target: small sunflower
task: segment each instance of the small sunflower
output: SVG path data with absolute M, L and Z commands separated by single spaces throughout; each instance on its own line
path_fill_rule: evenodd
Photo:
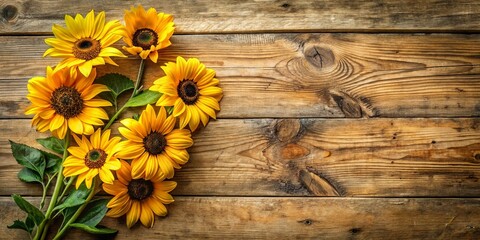
M 179 118 L 180 128 L 184 128 L 188 124 L 191 130 L 195 132 L 201 120 L 204 126 L 208 123 L 210 117 L 216 119 L 216 115 L 215 110 L 220 110 L 219 102 L 223 95 L 221 87 L 216 86 L 220 83 L 215 77 L 215 71 L 207 68 L 195 58 L 191 58 L 187 61 L 183 58 L 178 56 L 176 63 L 170 62 L 161 67 L 166 75 L 156 80 L 150 90 L 158 91 L 164 93 L 157 102 L 156 106 L 174 106 L 173 116 Z
M 93 126 L 100 126 L 104 124 L 103 120 L 108 119 L 108 114 L 100 107 L 111 106 L 111 103 L 105 100 L 94 98 L 99 93 L 110 90 L 105 85 L 97 84 L 93 84 L 96 74 L 95 68 L 88 77 L 85 77 L 74 69 L 66 68 L 56 72 L 51 67 L 47 67 L 46 72 L 47 77 L 35 77 L 29 80 L 27 87 L 29 92 L 27 98 L 33 103 L 26 109 L 25 114 L 35 114 L 32 120 L 32 125 L 36 126 L 38 131 L 43 132 L 50 130 L 55 137 L 62 139 L 65 137 L 68 128 L 74 133 L 78 134 L 91 135 L 94 131 Z
M 111 209 L 105 214 L 110 217 L 120 217 L 126 214 L 126 223 L 128 228 L 131 228 L 139 219 L 144 226 L 151 228 L 154 223 L 154 215 L 163 216 L 167 215 L 167 210 L 164 204 L 168 204 L 174 202 L 173 198 L 169 193 L 177 186 L 176 182 L 170 181 L 164 181 L 164 174 L 158 174 L 148 180 L 142 177 L 136 179 L 132 178 L 132 168 L 128 163 L 122 160 L 120 169 L 116 172 L 118 180 L 113 181 L 113 184 L 103 184 L 104 191 L 115 196 L 108 202 L 107 207 Z
M 63 164 L 64 167 L 63 172 L 64 177 L 78 176 L 76 183 L 77 190 L 81 183 L 85 181 L 87 188 L 91 188 L 93 178 L 98 175 L 99 175 L 102 182 L 110 184 L 114 183 L 114 177 L 111 171 L 120 169 L 121 165 L 120 160 L 117 159 L 115 155 L 119 148 L 120 137 L 114 137 L 110 139 L 110 134 L 111 130 L 109 129 L 102 133 L 100 127 L 95 133 L 91 135 L 89 140 L 83 134 L 81 139 L 75 135 L 73 136 L 78 146 L 73 146 L 68 148 L 68 151 L 71 155 L 67 157 Z
M 100 12 L 96 17 L 93 10 L 87 14 L 85 18 L 79 14 L 75 15 L 75 19 L 69 15 L 65 15 L 66 28 L 55 24 L 53 25 L 52 30 L 56 38 L 49 38 L 45 40 L 46 44 L 52 47 L 46 50 L 43 57 L 48 56 L 64 58 L 57 66 L 56 69 L 59 70 L 65 67 L 77 67 L 84 76 L 89 76 L 93 66 L 102 65 L 107 63 L 118 66 L 110 57 L 114 56 L 119 57 L 126 57 L 122 52 L 115 48 L 110 46 L 122 38 L 123 28 L 121 24 L 117 21 L 110 21 L 105 24 L 105 12 Z
M 170 38 L 174 32 L 173 16 L 161 12 L 157 14 L 157 11 L 153 8 L 149 8 L 147 12 L 141 5 L 136 8 L 132 7 L 129 11 L 126 9 L 124 17 L 126 25 L 126 29 L 123 40 L 129 46 L 124 46 L 123 49 L 134 55 L 138 55 L 143 59 L 149 58 L 156 63 L 158 58 L 158 50 L 165 48 L 171 45 Z
M 143 111 L 138 121 L 128 118 L 120 122 L 126 127 L 121 127 L 117 130 L 128 140 L 122 142 L 123 146 L 118 155 L 119 158 L 126 159 L 132 159 L 132 175 L 134 179 L 144 175 L 147 180 L 153 177 L 160 171 L 168 178 L 172 178 L 174 174 L 174 168 L 180 169 L 180 165 L 187 163 L 189 155 L 186 149 L 194 144 L 191 138 L 191 132 L 186 129 L 174 129 L 176 119 L 172 116 L 167 117 L 166 110 L 161 107 L 157 116 L 155 111 L 151 105 L 147 105 L 146 110 Z

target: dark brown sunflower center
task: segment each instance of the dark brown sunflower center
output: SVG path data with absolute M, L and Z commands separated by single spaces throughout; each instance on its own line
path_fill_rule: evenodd
M 142 49 L 147 50 L 153 45 L 156 45 L 158 40 L 158 36 L 156 32 L 151 29 L 147 28 L 141 28 L 143 29 L 139 29 L 134 33 L 133 38 L 133 45 L 135 46 L 142 47 Z
M 132 179 L 128 185 L 128 193 L 131 198 L 135 200 L 142 200 L 147 198 L 152 195 L 153 191 L 153 184 L 151 181 L 143 179 Z
M 153 132 L 143 139 L 143 143 L 145 148 L 147 152 L 153 155 L 156 155 L 161 153 L 164 149 L 166 145 L 166 140 L 164 136 L 160 133 L 156 132 Z
M 59 114 L 63 116 L 67 119 L 74 117 L 81 113 L 83 108 L 83 100 L 80 93 L 76 89 L 69 87 L 63 86 L 58 88 L 53 92 L 50 100 L 52 108 Z
M 84 159 L 85 161 L 85 165 L 89 168 L 101 168 L 104 164 L 106 160 L 107 156 L 106 152 L 100 149 L 91 149 L 86 155 Z
M 185 104 L 190 105 L 194 104 L 197 100 L 199 96 L 199 90 L 195 82 L 191 80 L 182 80 L 179 84 L 177 88 L 177 92 L 179 96 L 183 101 Z
M 77 40 L 74 44 L 73 49 L 73 53 L 76 58 L 87 60 L 91 60 L 97 57 L 99 54 L 101 50 L 101 46 L 99 41 L 94 39 L 88 38 L 84 38 Z

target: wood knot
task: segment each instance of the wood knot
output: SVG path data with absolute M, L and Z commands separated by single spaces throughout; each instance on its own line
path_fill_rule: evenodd
M 299 133 L 301 129 L 301 124 L 299 120 L 293 119 L 284 119 L 276 122 L 275 127 L 275 134 L 278 140 L 282 142 L 286 142 L 295 138 Z
M 16 17 L 18 13 L 18 9 L 14 6 L 10 5 L 6 5 L 2 10 L 2 16 L 5 20 L 10 21 L 12 21 Z
M 305 57 L 309 63 L 316 67 L 321 69 L 329 67 L 334 65 L 335 61 L 335 58 L 333 53 L 330 49 L 322 47 L 314 46 L 305 49 L 304 52 Z
M 311 153 L 310 152 L 309 149 L 306 148 L 297 144 L 291 143 L 283 147 L 281 151 L 281 155 L 283 159 L 293 159 L 300 158 L 306 156 Z
M 480 153 L 476 153 L 474 156 L 475 160 L 476 160 L 480 161 Z
M 360 228 L 353 228 L 348 231 L 353 235 L 358 234 L 363 230 Z
M 311 219 L 306 219 L 298 221 L 298 223 L 299 223 L 306 225 L 312 225 L 314 221 Z
M 336 93 L 330 92 L 332 98 L 341 110 L 344 113 L 345 117 L 352 118 L 358 118 L 362 117 L 362 109 L 358 101 L 347 94 L 340 92 Z

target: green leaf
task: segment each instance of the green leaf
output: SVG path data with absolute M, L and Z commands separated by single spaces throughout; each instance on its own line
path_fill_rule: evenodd
M 14 220 L 14 223 L 11 225 L 7 226 L 7 228 L 12 229 L 21 229 L 26 231 L 30 233 L 31 233 L 33 229 L 30 229 L 25 222 L 18 220 Z
M 58 172 L 59 168 L 60 170 L 60 166 L 62 163 L 62 158 L 54 154 L 43 151 L 40 150 L 44 156 L 46 161 L 46 167 L 45 171 L 48 173 L 52 174 Z
M 126 91 L 134 88 L 134 84 L 132 80 L 125 76 L 117 73 L 109 73 L 95 80 L 95 83 L 102 84 L 106 85 L 110 90 L 112 92 L 110 92 L 114 99 L 115 99 L 122 93 Z
M 59 154 L 63 154 L 64 150 L 64 145 L 65 145 L 64 141 L 59 139 L 52 136 L 53 137 L 49 137 L 41 139 L 36 139 L 36 141 L 42 145 L 42 146 Z
M 67 198 L 62 204 L 58 205 L 54 208 L 54 210 L 58 210 L 73 207 L 78 206 L 84 203 L 90 191 L 91 190 L 86 188 L 85 184 L 82 184 L 79 188 L 79 189 L 72 191 Z
M 18 174 L 18 178 L 22 181 L 29 183 L 35 182 L 42 183 L 43 181 L 42 177 L 40 177 L 38 173 L 34 171 L 27 168 L 23 168 Z
M 81 216 L 77 219 L 76 223 L 81 223 L 89 226 L 94 227 L 102 220 L 106 213 L 108 209 L 106 206 L 109 200 L 107 199 L 98 199 L 89 203 L 86 208 L 83 212 Z
M 9 140 L 11 146 L 12 152 L 14 157 L 18 163 L 36 172 L 43 178 L 46 165 L 45 158 L 40 150 L 31 147 L 23 144 L 19 144 Z
M 125 105 L 127 107 L 137 107 L 144 106 L 148 104 L 152 104 L 156 102 L 160 98 L 161 94 L 161 93 L 155 91 L 145 90 L 136 96 L 130 99 Z
M 63 228 L 64 226 L 64 224 L 66 224 L 70 218 L 74 215 L 77 210 L 79 206 L 75 206 L 77 207 L 72 207 L 63 209 L 61 212 L 63 216 L 64 219 L 60 228 Z
M 21 197 L 20 195 L 15 194 L 11 196 L 15 202 L 19 207 L 21 210 L 25 211 L 38 227 L 45 217 L 41 211 L 33 205 Z
M 74 227 L 85 231 L 89 233 L 96 234 L 113 234 L 117 233 L 117 230 L 112 229 L 108 228 L 100 228 L 89 226 L 85 224 L 79 223 L 74 223 L 70 224 L 70 227 Z
M 28 215 L 25 221 L 25 223 L 27 227 L 30 231 L 30 233 L 32 232 L 35 226 L 35 224 L 33 218 L 29 215 Z
M 173 113 L 174 107 L 172 106 L 167 106 L 168 107 L 165 107 L 166 110 L 169 116 L 170 115 Z
M 140 114 L 137 113 L 133 115 L 132 118 L 135 120 L 139 121 Z

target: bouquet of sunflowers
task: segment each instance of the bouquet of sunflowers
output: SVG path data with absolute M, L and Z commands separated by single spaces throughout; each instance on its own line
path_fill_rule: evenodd
M 185 59 L 179 56 L 175 62 L 169 62 L 162 66 L 163 76 L 154 81 L 148 90 L 143 88 L 142 81 L 146 61 L 157 63 L 160 50 L 171 45 L 170 39 L 174 32 L 173 16 L 158 12 L 153 8 L 146 10 L 140 5 L 124 12 L 125 26 L 116 20 L 106 22 L 104 11 L 95 15 L 93 10 L 85 15 L 65 16 L 66 27 L 55 24 L 52 28 L 54 37 L 44 40 L 50 47 L 43 55 L 63 59 L 54 67 L 46 66 L 46 77 L 32 77 L 28 82 L 28 98 L 32 104 L 24 111 L 28 115 L 33 115 L 32 124 L 39 132 L 51 132 L 52 136 L 36 140 L 46 149 L 42 150 L 10 141 L 14 158 L 24 167 L 18 174 L 21 181 L 40 184 L 44 190 L 42 200 L 37 206 L 18 195 L 11 196 L 19 208 L 28 213 L 25 220 L 15 220 L 9 228 L 23 229 L 29 233 L 32 239 L 44 239 L 49 235 L 56 239 L 61 239 L 69 228 L 77 228 L 96 234 L 113 234 L 117 231 L 98 225 L 104 216 L 119 217 L 126 215 L 126 224 L 129 229 L 139 220 L 145 227 L 153 227 L 155 216 L 164 216 L 168 213 L 165 205 L 174 201 L 170 193 L 176 186 L 175 182 L 166 180 L 174 177 L 174 170 L 179 168 L 189 160 L 187 149 L 194 144 L 190 133 L 199 128 L 200 121 L 205 127 L 211 118 L 216 118 L 216 111 L 220 111 L 219 102 L 222 97 L 222 89 L 218 87 L 219 82 L 215 77 L 215 71 L 207 68 L 195 58 Z M 97 78 L 97 66 L 108 64 L 118 66 L 111 57 L 123 58 L 128 57 L 113 45 L 122 38 L 126 45 L 122 47 L 125 52 L 140 58 L 138 74 L 135 81 L 116 73 L 109 73 Z M 144 111 L 119 120 L 126 109 L 144 107 Z M 94 197 L 102 190 L 113 197 Z M 54 189 L 50 199 L 46 201 L 48 189 Z M 53 225 L 57 225 L 55 233 L 48 228 Z M 112 125 L 117 119 L 121 123 Z

